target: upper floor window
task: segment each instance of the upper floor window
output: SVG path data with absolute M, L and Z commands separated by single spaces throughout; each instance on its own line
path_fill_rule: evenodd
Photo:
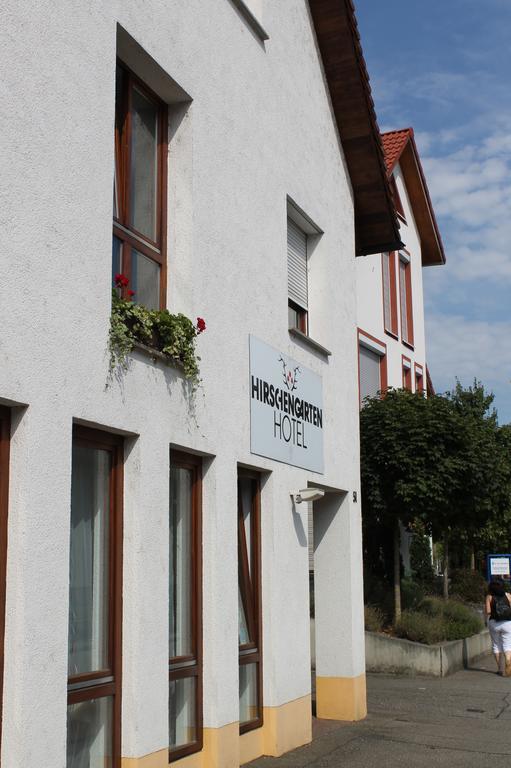
M 382 253 L 383 298 L 384 314 L 384 327 L 386 332 L 396 336 L 398 335 L 398 315 L 397 300 L 396 277 L 396 262 L 395 251 L 388 253 Z
M 359 342 L 359 393 L 360 405 L 363 406 L 365 397 L 375 397 L 387 389 L 387 367 L 386 346 L 368 334 L 359 330 L 358 334 Z
M 402 356 L 402 384 L 403 388 L 412 391 L 412 377 L 411 362 L 409 358 Z
M 399 259 L 399 279 L 400 297 L 401 319 L 401 330 L 402 340 L 409 345 L 413 347 L 414 341 L 413 314 L 412 303 L 411 266 L 408 255 L 400 252 Z
M 289 328 L 295 328 L 307 334 L 308 330 L 308 291 L 307 234 L 288 216 L 287 223 L 288 283 L 288 318 Z
M 113 249 L 112 274 L 123 273 L 129 280 L 129 289 L 135 292 L 135 301 L 149 308 L 162 308 L 165 304 L 166 261 L 165 246 L 166 216 L 167 110 L 166 105 L 125 67 L 118 63 L 116 74 L 115 135 L 115 159 L 113 209 Z
M 415 362 L 414 366 L 415 372 L 415 392 L 424 392 L 424 381 L 423 368 Z
M 398 191 L 396 182 L 394 176 L 391 176 L 389 182 L 393 197 L 396 210 L 399 215 L 405 220 L 404 210 L 400 196 Z

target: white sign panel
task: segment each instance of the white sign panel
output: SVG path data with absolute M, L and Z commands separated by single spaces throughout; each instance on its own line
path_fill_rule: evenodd
M 508 557 L 490 557 L 490 576 L 496 576 L 500 575 L 502 576 L 506 576 L 510 574 L 510 561 Z
M 251 423 L 251 453 L 263 456 L 320 473 L 324 472 L 323 457 L 323 439 L 324 419 L 321 377 L 291 358 L 250 335 L 250 379 L 249 383 Z

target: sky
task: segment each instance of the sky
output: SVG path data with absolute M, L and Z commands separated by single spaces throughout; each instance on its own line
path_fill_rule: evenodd
M 380 129 L 384 131 L 412 126 L 445 249 L 448 264 L 423 269 L 428 364 L 437 393 L 454 388 L 457 377 L 465 387 L 478 378 L 494 395 L 500 424 L 511 422 L 511 0 L 355 0 L 357 18 Z

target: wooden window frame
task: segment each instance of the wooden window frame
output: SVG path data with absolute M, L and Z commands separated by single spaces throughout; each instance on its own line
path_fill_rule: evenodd
M 123 481 L 124 443 L 123 438 L 104 431 L 73 425 L 73 446 L 78 445 L 108 451 L 111 457 L 109 492 L 109 612 L 108 643 L 109 669 L 68 677 L 68 688 L 67 705 L 109 696 L 113 698 L 112 719 L 112 768 L 121 768 L 121 717 L 122 671 L 122 575 L 123 513 Z M 68 690 L 76 683 L 85 684 L 78 689 Z M 103 683 L 103 677 L 112 676 L 114 680 Z
M 238 579 L 249 630 L 249 636 L 254 639 L 244 644 L 239 646 L 239 666 L 256 663 L 258 672 L 257 677 L 257 697 L 258 717 L 248 722 L 240 723 L 239 730 L 241 735 L 263 726 L 263 672 L 262 627 L 261 572 L 261 479 L 259 473 L 238 467 L 237 478 L 238 556 Z M 252 589 L 248 584 L 250 580 L 248 565 L 245 531 L 240 495 L 240 487 L 239 482 L 241 478 L 250 480 L 254 483 L 253 489 L 251 519 L 251 534 L 252 550 L 250 554 L 252 571 Z
M 288 299 L 288 307 L 292 309 L 296 313 L 297 317 L 297 324 L 293 326 L 290 326 L 290 329 L 297 329 L 303 333 L 303 334 L 308 335 L 308 311 L 301 307 L 290 299 Z
M 192 561 L 191 565 L 192 581 L 192 637 L 195 654 L 191 655 L 169 658 L 169 683 L 174 680 L 192 677 L 196 678 L 196 701 L 195 718 L 197 734 L 197 740 L 191 744 L 184 745 L 175 749 L 169 749 L 169 762 L 173 762 L 189 755 L 199 752 L 203 749 L 203 637 L 202 614 L 202 471 L 203 461 L 201 457 L 181 451 L 171 449 L 170 454 L 170 465 L 190 470 L 193 476 L 192 497 Z
M 0 556 L 1 560 L 0 575 L 0 747 L 2 734 L 2 712 L 3 690 L 4 662 L 5 616 L 6 592 L 6 577 L 8 522 L 9 476 L 10 443 L 11 413 L 9 408 L 0 405 Z
M 114 171 L 118 180 L 118 217 L 113 216 L 113 233 L 122 243 L 121 271 L 131 283 L 132 271 L 131 249 L 134 248 L 160 266 L 160 309 L 166 308 L 167 262 L 166 252 L 167 244 L 167 168 L 168 146 L 168 106 L 118 58 L 117 65 L 123 72 L 122 104 L 115 104 L 115 132 Z M 135 86 L 143 95 L 158 107 L 158 125 L 157 190 L 156 241 L 136 230 L 129 222 L 130 196 L 131 114 L 132 92 Z M 125 298 L 129 298 L 130 285 L 121 288 L 121 295 Z
M 380 354 L 369 346 L 367 348 L 377 354 L 379 354 L 380 360 L 380 371 L 381 397 L 384 397 L 385 393 L 388 388 L 387 346 L 386 343 L 359 328 L 357 330 L 357 360 L 358 382 L 359 404 L 360 408 L 362 407 L 361 394 L 360 365 L 360 347 L 365 345 L 363 343 L 364 339 L 368 339 L 384 348 L 384 353 Z
M 403 315 L 403 307 L 405 308 L 407 321 L 407 335 L 404 334 L 402 321 L 401 324 L 401 332 L 402 342 L 407 346 L 413 350 L 414 348 L 414 335 L 413 312 L 412 290 L 411 271 L 411 263 L 409 253 L 403 249 L 403 255 L 406 255 L 406 258 L 399 257 L 399 269 L 401 272 L 401 264 L 404 268 L 405 283 L 404 292 L 404 297 L 401 282 L 400 272 L 399 274 L 399 283 L 401 314 L 401 320 Z
M 406 223 L 406 219 L 402 202 L 394 175 L 392 174 L 389 179 L 389 182 L 392 193 L 393 198 L 396 211 L 399 217 Z
M 414 362 L 414 373 L 415 387 L 415 391 L 423 393 L 424 391 L 424 367 Z
M 397 339 L 399 338 L 397 290 L 396 279 L 396 251 L 390 251 L 392 252 L 382 253 L 382 286 L 383 308 L 383 321 L 385 333 Z M 389 268 L 389 299 L 391 320 L 390 327 L 387 327 L 385 313 L 385 258 L 388 258 Z
M 412 362 L 410 358 L 402 354 L 402 385 L 403 389 L 407 389 L 411 392 L 413 391 L 412 380 Z M 409 364 L 405 366 L 405 362 Z

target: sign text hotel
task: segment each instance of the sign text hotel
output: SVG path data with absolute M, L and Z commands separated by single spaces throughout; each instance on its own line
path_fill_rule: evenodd
M 252 453 L 322 473 L 323 469 L 323 424 L 322 381 L 320 376 L 256 338 L 250 335 L 250 394 L 251 416 L 251 449 Z

